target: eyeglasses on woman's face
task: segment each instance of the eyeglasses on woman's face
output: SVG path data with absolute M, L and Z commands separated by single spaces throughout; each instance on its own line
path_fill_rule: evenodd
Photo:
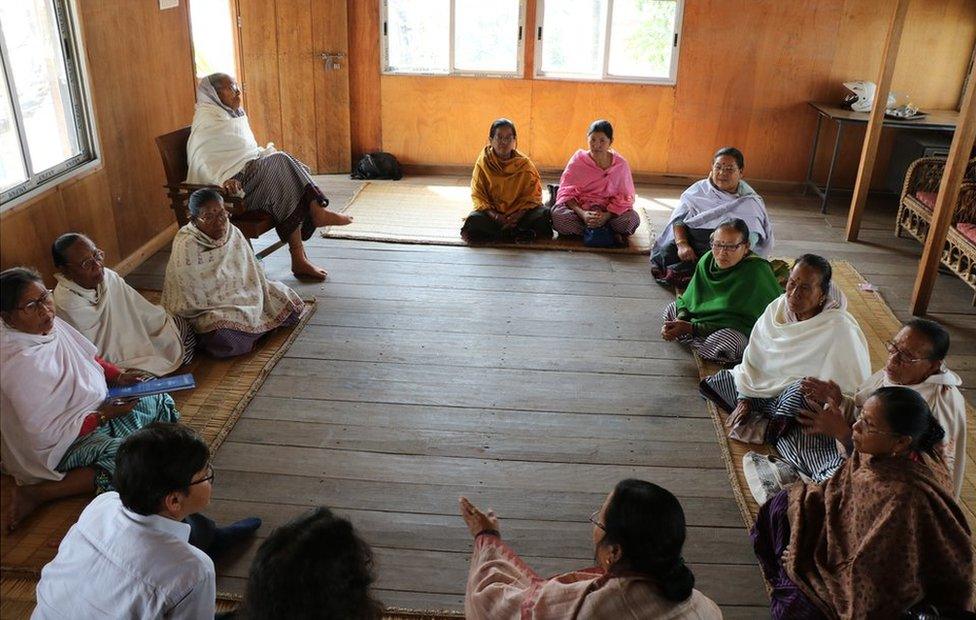
M 725 244 L 712 241 L 710 244 L 710 246 L 714 252 L 730 252 L 734 251 L 743 245 L 744 245 L 744 242 L 740 242 L 735 244 Z
M 601 513 L 602 508 L 594 511 L 588 518 L 589 522 L 602 530 L 606 531 L 605 525 L 599 521 L 600 511 Z
M 900 349 L 894 342 L 889 340 L 890 341 L 885 341 L 884 345 L 890 356 L 894 357 L 895 361 L 904 364 L 913 364 L 928 360 L 925 358 L 917 358 L 909 356 L 906 352 Z
M 722 165 L 717 163 L 711 168 L 716 172 L 729 174 L 737 172 L 740 169 L 736 166 Z
M 215 473 L 212 466 L 209 462 L 207 465 L 207 475 L 199 480 L 195 480 L 190 482 L 190 486 L 201 484 L 208 482 L 213 482 L 215 478 Z
M 34 299 L 27 301 L 24 305 L 14 307 L 16 309 L 32 315 L 38 316 L 42 315 L 45 309 L 53 309 L 54 305 L 53 298 L 53 291 L 47 288 L 42 295 Z
M 229 220 L 229 214 L 222 208 L 218 211 L 214 211 L 203 214 L 196 217 L 197 220 L 205 224 L 210 223 L 216 223 Z
M 91 256 L 83 260 L 79 263 L 66 263 L 70 265 L 77 265 L 82 269 L 88 271 L 93 271 L 98 267 L 104 265 L 104 260 L 106 256 L 105 252 L 99 248 L 95 248 Z

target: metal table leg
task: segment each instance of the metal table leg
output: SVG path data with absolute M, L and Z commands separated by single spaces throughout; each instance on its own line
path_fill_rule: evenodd
M 824 115 L 818 111 L 817 123 L 806 177 L 802 190 L 802 194 L 806 195 L 810 186 L 814 184 L 813 179 L 813 173 L 821 128 L 822 122 Z
M 839 151 L 844 123 L 838 120 L 837 123 L 837 130 L 834 147 L 829 167 L 821 205 L 821 213 L 826 214 L 828 201 L 832 183 L 832 177 Z

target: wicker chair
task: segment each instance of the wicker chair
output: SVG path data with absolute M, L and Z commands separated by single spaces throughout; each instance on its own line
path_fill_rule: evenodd
M 929 157 L 916 160 L 908 169 L 897 216 L 895 231 L 897 236 L 902 237 L 905 232 L 923 244 L 928 233 L 935 202 L 946 160 L 942 158 Z M 968 163 L 941 258 L 941 263 L 976 291 L 976 233 L 971 226 L 976 226 L 976 157 Z
M 240 229 L 249 242 L 274 228 L 274 221 L 268 212 L 258 210 L 246 212 L 242 199 L 227 195 L 219 186 L 188 184 L 184 182 L 187 176 L 188 166 L 186 148 L 191 128 L 187 126 L 157 137 L 155 141 L 161 157 L 167 182 L 165 186 L 175 216 L 179 226 L 184 226 L 188 221 L 187 205 L 190 194 L 197 189 L 211 187 L 218 190 L 223 196 L 231 216 L 229 221 Z M 286 244 L 281 241 L 277 241 L 256 254 L 258 258 L 263 258 Z

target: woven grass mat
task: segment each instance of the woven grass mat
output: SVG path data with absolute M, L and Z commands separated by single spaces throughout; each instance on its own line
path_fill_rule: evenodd
M 277 362 L 284 354 L 314 313 L 316 306 L 313 300 L 308 302 L 307 309 L 297 325 L 276 330 L 260 341 L 251 353 L 227 360 L 218 360 L 201 354 L 179 371 L 194 374 L 197 388 L 191 390 L 176 392 L 172 395 L 181 414 L 181 422 L 195 429 L 215 453 L 253 396 Z M 40 508 L 11 534 L 0 533 L 0 570 L 5 577 L 8 572 L 20 575 L 37 575 L 42 567 L 56 555 L 58 544 L 91 498 L 79 497 L 50 503 Z M 160 294 L 156 291 L 141 291 L 150 301 L 157 302 Z
M 364 184 L 342 211 L 356 220 L 350 225 L 339 227 L 326 227 L 322 237 L 415 244 L 466 246 L 460 235 L 460 230 L 464 220 L 472 210 L 469 187 L 456 185 L 425 185 L 388 181 L 371 181 Z M 649 254 L 652 241 L 651 225 L 639 201 L 635 207 L 641 217 L 641 224 L 629 240 L 628 247 L 611 249 L 585 247 L 579 239 L 558 238 L 549 240 L 540 240 L 527 244 L 501 243 L 479 244 L 481 246 L 641 254 Z
M 887 305 L 879 292 L 861 290 L 860 285 L 866 281 L 848 261 L 832 261 L 834 282 L 843 290 L 848 300 L 848 309 L 857 320 L 867 340 L 871 359 L 872 370 L 876 371 L 883 367 L 887 357 L 884 342 L 892 338 L 901 328 L 901 323 Z M 747 444 L 728 438 L 725 425 L 726 414 L 709 401 L 705 401 L 713 421 L 734 494 L 746 527 L 751 528 L 755 520 L 759 507 L 749 490 L 742 467 L 742 458 L 745 453 L 751 451 L 769 454 L 774 453 L 773 448 Z M 976 442 L 974 438 L 976 426 L 976 410 L 967 404 L 967 418 L 968 432 L 966 472 L 961 500 L 961 504 L 972 529 L 976 530 Z M 695 355 L 700 377 L 704 378 L 716 372 L 722 368 Z

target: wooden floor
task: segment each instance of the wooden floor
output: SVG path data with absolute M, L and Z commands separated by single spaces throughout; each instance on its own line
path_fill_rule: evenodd
M 502 534 L 540 574 L 586 566 L 593 559 L 588 516 L 619 479 L 636 476 L 661 484 L 681 498 L 689 526 L 685 556 L 697 576 L 697 587 L 721 604 L 727 618 L 767 617 L 764 588 L 721 461 L 712 424 L 696 391 L 696 368 L 685 350 L 659 339 L 659 312 L 673 297 L 651 281 L 646 256 L 386 244 L 312 238 L 308 254 L 331 272 L 326 284 L 300 284 L 291 276 L 284 250 L 264 260 L 268 274 L 319 300 L 319 311 L 264 385 L 218 453 L 212 517 L 224 521 L 256 514 L 266 519 L 261 535 L 314 505 L 328 505 L 351 519 L 375 550 L 379 599 L 394 607 L 461 609 L 471 541 L 455 507 L 461 493 L 500 514 Z M 895 312 L 904 320 L 920 246 L 892 236 L 893 209 L 882 200 L 865 217 L 864 244 L 842 243 L 843 216 L 820 216 L 814 199 L 767 196 L 776 231 L 778 256 L 811 251 L 849 260 L 882 291 Z M 976 384 L 976 322 L 969 287 L 944 274 L 937 283 L 931 310 L 953 333 L 951 363 L 969 385 Z M 248 550 L 218 567 L 218 590 L 240 592 L 259 537 Z M 681 190 L 643 186 L 637 191 L 655 207 L 651 217 L 659 231 Z M 160 252 L 128 277 L 135 286 L 159 287 L 168 253 Z M 334 204 L 341 204 L 354 186 L 330 176 L 323 183 Z M 467 183 L 466 179 L 413 179 L 413 182 Z

